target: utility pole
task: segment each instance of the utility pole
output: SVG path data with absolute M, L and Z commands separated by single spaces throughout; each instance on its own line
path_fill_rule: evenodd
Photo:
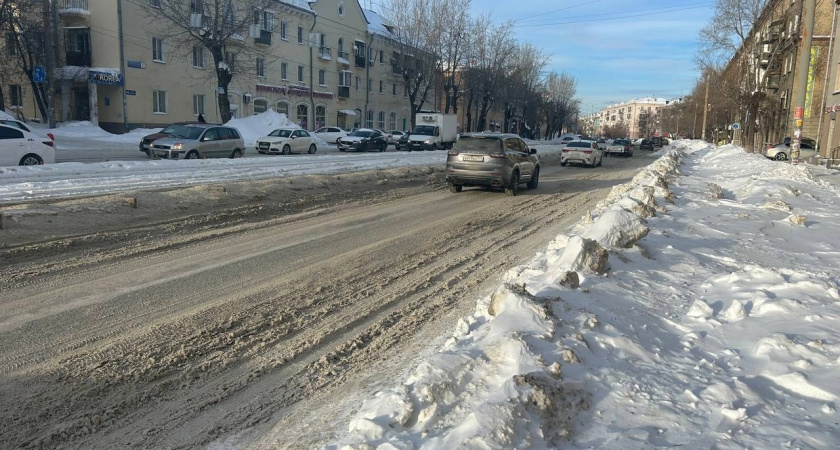
M 708 100 L 709 92 L 709 86 L 710 80 L 708 68 L 704 73 L 706 80 L 705 92 L 704 101 L 704 110 L 702 126 L 702 140 L 706 140 L 706 133 L 707 115 L 709 108 Z
M 799 163 L 804 112 L 806 93 L 808 82 L 808 75 L 811 58 L 811 49 L 814 25 L 815 7 L 815 0 L 804 0 L 803 5 L 803 19 L 801 39 L 796 69 L 796 81 L 794 101 L 794 111 L 793 115 L 794 123 L 794 131 L 791 142 L 791 163 L 795 165 Z
M 42 0 L 42 10 L 45 36 L 45 56 L 46 86 L 45 86 L 47 106 L 47 120 L 48 126 L 52 129 L 56 127 L 55 116 L 55 76 L 54 76 L 57 45 L 54 30 L 57 25 L 57 12 L 52 6 L 52 0 Z

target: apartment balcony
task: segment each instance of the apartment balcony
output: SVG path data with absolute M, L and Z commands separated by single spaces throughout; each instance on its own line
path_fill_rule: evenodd
M 332 60 L 331 49 L 331 48 L 323 46 L 319 46 L 319 58 L 321 59 L 328 60 Z
M 92 63 L 91 52 L 81 52 L 69 51 L 65 53 L 65 66 L 87 67 L 91 67 Z
M 58 0 L 59 15 L 67 17 L 78 16 L 89 16 L 90 12 L 88 8 L 88 0 Z
M 367 60 L 364 55 L 356 55 L 355 58 L 355 66 L 361 68 L 362 68 L 366 67 Z
M 340 98 L 349 98 L 350 94 L 350 87 L 348 86 L 339 86 L 338 88 L 338 92 L 337 96 Z
M 272 37 L 272 32 L 265 30 L 260 29 L 258 37 L 254 37 L 255 44 L 271 45 Z
M 349 67 L 350 64 L 350 60 L 349 53 L 344 51 L 337 51 L 337 62 L 343 66 L 348 67 Z

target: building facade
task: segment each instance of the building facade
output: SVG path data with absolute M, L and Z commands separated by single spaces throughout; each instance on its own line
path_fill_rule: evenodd
M 598 134 L 604 134 L 604 128 L 610 126 L 615 126 L 622 123 L 627 125 L 631 139 L 650 136 L 654 134 L 658 129 L 656 122 L 659 109 L 665 106 L 669 102 L 663 98 L 650 97 L 646 98 L 632 99 L 625 102 L 610 105 L 600 111 L 599 127 Z
M 407 129 L 411 123 L 408 99 L 395 66 L 389 26 L 376 12 L 363 9 L 358 0 L 269 0 L 261 3 L 265 7 L 253 11 L 253 22 L 233 38 L 237 41 L 228 48 L 244 50 L 225 57 L 233 76 L 227 91 L 232 117 L 246 117 L 273 109 L 309 131 L 327 125 L 345 127 L 371 127 L 387 129 Z M 56 121 L 89 120 L 109 131 L 119 132 L 138 127 L 160 127 L 173 122 L 196 120 L 200 113 L 208 122 L 221 122 L 215 66 L 209 50 L 197 44 L 192 46 L 170 40 L 172 24 L 154 19 L 151 8 L 160 8 L 160 0 L 56 0 L 58 5 L 59 64 L 56 72 Z M 9 87 L 7 96 L 25 117 L 40 119 L 27 82 Z M 203 13 L 211 0 L 189 0 L 190 13 L 182 19 L 199 28 L 211 18 Z

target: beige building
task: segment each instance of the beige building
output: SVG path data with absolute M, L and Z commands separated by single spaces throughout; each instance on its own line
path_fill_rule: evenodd
M 599 124 L 599 134 L 603 134 L 604 127 L 613 126 L 622 123 L 627 124 L 630 134 L 630 138 L 634 139 L 650 135 L 657 130 L 655 124 L 656 118 L 660 108 L 664 107 L 668 103 L 666 99 L 650 97 L 652 98 L 642 98 L 629 100 L 621 103 L 611 105 L 601 110 Z
M 349 128 L 363 126 L 387 129 L 407 129 L 410 125 L 410 109 L 401 80 L 393 68 L 396 64 L 389 27 L 377 13 L 362 8 L 358 0 L 270 0 L 264 9 L 254 11 L 253 25 L 243 29 L 230 49 L 240 46 L 246 50 L 229 56 L 234 75 L 227 91 L 233 117 L 246 117 L 272 109 L 285 114 L 294 122 L 310 130 L 326 125 L 336 125 Z M 171 122 L 196 120 L 200 113 L 209 122 L 221 122 L 216 93 L 217 81 L 212 57 L 206 47 L 181 45 L 165 37 L 171 25 L 152 18 L 148 11 L 160 3 L 156 0 L 57 0 L 59 7 L 59 48 L 57 78 L 56 121 L 89 120 L 112 132 L 122 132 L 127 128 L 163 126 Z M 28 117 L 37 117 L 37 110 L 23 82 L 16 90 L 22 113 Z M 209 17 L 202 15 L 202 0 L 191 0 L 190 26 L 200 27 Z

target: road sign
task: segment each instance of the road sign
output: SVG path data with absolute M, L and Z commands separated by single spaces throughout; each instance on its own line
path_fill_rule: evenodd
M 136 95 L 136 91 L 134 90 L 126 90 L 126 95 L 132 96 Z
M 731 126 L 733 130 L 738 130 L 740 127 L 739 123 L 733 123 Z
M 33 69 L 33 81 L 36 83 L 44 83 L 46 80 L 46 71 L 44 66 L 34 66 Z

